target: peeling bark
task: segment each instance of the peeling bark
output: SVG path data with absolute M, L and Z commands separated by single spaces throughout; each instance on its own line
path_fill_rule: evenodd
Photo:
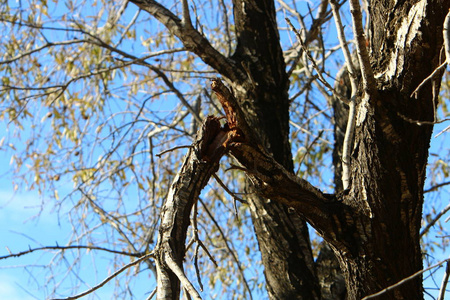
M 182 166 L 174 179 L 163 207 L 158 240 L 155 250 L 155 255 L 158 287 L 157 294 L 158 299 L 179 299 L 180 293 L 180 279 L 193 298 L 199 295 L 184 276 L 182 263 L 185 255 L 185 244 L 187 229 L 190 223 L 190 217 L 192 208 L 209 179 L 218 170 L 220 158 L 227 152 L 227 144 L 237 139 L 235 133 L 226 126 L 222 127 L 220 123 L 220 118 L 209 116 L 205 120 L 185 158 Z

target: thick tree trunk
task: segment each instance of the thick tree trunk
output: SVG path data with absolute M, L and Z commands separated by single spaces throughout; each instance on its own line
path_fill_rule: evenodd
M 353 248 L 349 251 L 337 250 L 341 265 L 346 275 L 349 299 L 357 299 L 393 284 L 413 274 L 422 268 L 422 257 L 419 232 L 422 214 L 423 196 L 423 189 L 430 137 L 433 127 L 419 122 L 433 122 L 436 104 L 433 99 L 431 84 L 424 85 L 417 99 L 411 97 L 412 91 L 439 65 L 439 55 L 442 44 L 442 24 L 450 5 L 448 1 L 442 1 L 409 1 L 397 2 L 371 1 L 370 6 L 371 25 L 372 64 L 378 84 L 378 97 L 362 100 L 358 107 L 359 113 L 357 124 L 353 157 L 351 190 L 343 202 L 355 208 L 357 213 L 353 222 L 358 232 L 352 234 L 356 238 Z M 418 276 L 396 288 L 393 292 L 384 294 L 383 299 L 419 299 L 423 297 L 422 278 Z M 434 82 L 439 86 L 440 77 Z

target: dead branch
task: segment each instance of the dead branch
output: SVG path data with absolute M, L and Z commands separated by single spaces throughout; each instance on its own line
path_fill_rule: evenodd
M 210 116 L 206 118 L 198 132 L 192 147 L 188 151 L 183 164 L 172 184 L 162 210 L 161 222 L 157 244 L 155 248 L 159 299 L 178 299 L 180 292 L 180 282 L 192 298 L 201 300 L 200 296 L 184 273 L 182 266 L 183 259 L 185 254 L 187 229 L 190 223 L 191 209 L 198 199 L 201 191 L 206 185 L 212 175 L 217 171 L 221 157 L 229 150 L 229 144 L 244 140 L 244 136 L 238 127 L 237 104 L 229 97 L 231 93 L 224 86 L 219 79 L 213 81 L 212 86 L 225 110 L 227 121 L 223 127 L 220 123 L 221 117 Z

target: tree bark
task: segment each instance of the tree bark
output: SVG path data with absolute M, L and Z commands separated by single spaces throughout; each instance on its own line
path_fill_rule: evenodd
M 180 299 L 180 279 L 185 288 L 193 298 L 199 298 L 198 294 L 184 275 L 182 263 L 185 255 L 185 244 L 187 229 L 190 223 L 191 210 L 202 190 L 212 175 L 218 170 L 220 158 L 227 152 L 227 143 L 240 139 L 230 127 L 222 127 L 218 118 L 209 115 L 204 122 L 198 132 L 195 140 L 188 152 L 181 168 L 174 179 L 165 202 L 163 206 L 158 240 L 155 250 L 155 256 L 157 271 L 157 299 Z
M 291 150 L 289 139 L 289 100 L 288 95 L 289 81 L 279 39 L 274 2 L 269 0 L 259 1 L 250 1 L 234 0 L 233 5 L 237 39 L 237 46 L 232 58 L 247 76 L 246 81 L 242 82 L 230 82 L 240 102 L 240 106 L 245 110 L 245 120 L 253 130 L 253 135 L 259 144 L 267 150 L 274 157 L 275 161 L 283 165 L 289 172 L 293 172 L 293 166 Z M 298 214 L 281 204 L 255 193 L 253 186 L 248 182 L 248 198 L 255 231 L 261 252 L 268 292 L 271 299 L 320 299 L 320 290 L 315 271 L 308 229 L 305 221 L 300 218 Z

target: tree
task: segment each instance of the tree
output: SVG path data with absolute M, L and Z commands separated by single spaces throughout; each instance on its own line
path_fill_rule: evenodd
M 239 231 L 222 232 L 216 219 L 224 209 L 219 201 L 205 202 L 201 193 L 212 176 L 220 187 L 212 187 L 206 192 L 223 202 L 241 201 L 242 219 L 234 219 L 236 228 L 253 225 L 261 255 L 268 295 L 272 299 L 358 299 L 383 291 L 382 299 L 423 299 L 422 275 L 409 277 L 422 269 L 421 229 L 425 177 L 432 126 L 437 120 L 438 98 L 444 62 L 450 59 L 448 43 L 444 48 L 444 25 L 450 5 L 449 1 L 367 1 L 364 12 L 358 0 L 348 0 L 355 48 L 352 55 L 340 15 L 348 4 L 324 0 L 312 8 L 296 3 L 289 5 L 283 1 L 177 2 L 165 4 L 150 0 L 132 0 L 120 4 L 93 2 L 88 21 L 80 3 L 66 2 L 69 12 L 60 16 L 60 5 L 37 1 L 28 7 L 2 5 L 2 25 L 11 33 L 1 44 L 3 55 L 1 63 L 3 109 L 1 117 L 20 127 L 31 122 L 31 135 L 22 153 L 13 156 L 20 179 L 41 190 L 56 190 L 58 180 L 70 177 L 76 187 L 64 199 L 65 203 L 74 199 L 72 215 L 79 223 L 73 230 L 86 238 L 71 241 L 70 248 L 81 240 L 95 245 L 86 248 L 104 250 L 95 239 L 95 228 L 113 229 L 120 238 L 110 233 L 104 241 L 118 256 L 137 257 L 157 274 L 159 299 L 178 299 L 181 293 L 180 282 L 187 293 L 196 298 L 198 293 L 182 269 L 187 250 L 194 251 L 194 268 L 200 273 L 197 261 L 200 247 L 206 256 L 215 257 L 208 251 L 219 239 L 226 249 L 224 257 L 230 257 L 243 289 L 239 296 L 251 295 L 251 288 L 229 239 L 241 235 Z M 344 276 L 346 289 L 334 294 L 327 290 L 316 269 L 325 267 L 319 262 L 334 263 L 334 258 L 315 261 L 307 221 L 334 252 L 340 267 L 332 277 Z M 329 56 L 338 55 L 325 41 L 323 31 L 331 20 L 335 20 L 340 44 L 346 63 L 333 86 Z M 332 193 L 321 192 L 327 185 L 320 181 L 321 157 L 330 155 L 330 126 L 335 126 L 334 163 L 336 190 Z M 191 144 L 185 158 L 177 148 L 156 162 L 154 154 L 181 144 Z M 123 203 L 132 186 L 139 200 L 136 204 Z M 160 111 L 175 109 L 165 115 L 152 109 L 160 98 L 167 102 Z M 199 236 L 198 214 L 204 218 L 205 231 Z M 305 125 L 297 127 L 311 135 L 299 135 L 292 120 Z M 21 171 L 25 163 L 31 163 L 33 174 Z M 296 41 L 285 48 L 286 32 Z M 334 120 L 326 111 L 327 105 L 334 108 Z M 311 112 L 317 115 L 318 125 L 311 122 Z M 43 129 L 52 129 L 50 136 L 42 136 Z M 212 260 L 218 267 L 222 253 Z M 115 198 L 115 205 L 108 205 L 107 198 Z M 230 190 L 244 192 L 242 197 Z M 251 252 L 257 247 L 250 241 Z M 279 30 L 284 23 L 289 30 Z M 285 24 L 281 12 L 288 16 Z M 228 164 L 230 171 L 220 167 Z

